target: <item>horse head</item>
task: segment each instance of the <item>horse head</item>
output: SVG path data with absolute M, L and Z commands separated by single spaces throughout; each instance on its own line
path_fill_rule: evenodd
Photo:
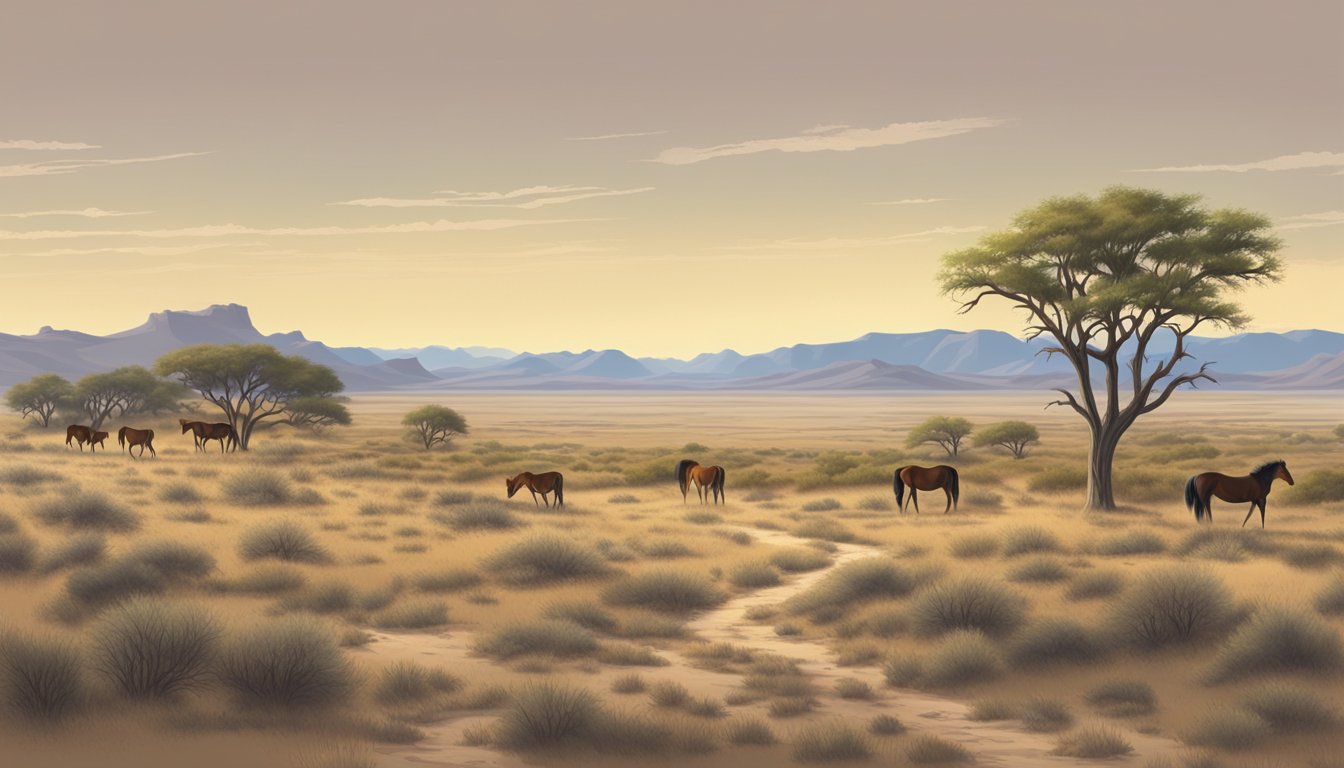
M 1286 466 L 1286 462 L 1279 460 L 1278 467 L 1275 477 L 1286 482 L 1291 486 L 1295 484 L 1291 474 Z
M 186 434 L 191 428 L 191 423 L 184 419 L 179 418 L 179 422 L 181 429 L 182 434 Z
M 518 489 L 518 485 L 514 483 L 516 478 L 506 478 L 506 486 L 508 498 L 512 498 L 516 493 Z

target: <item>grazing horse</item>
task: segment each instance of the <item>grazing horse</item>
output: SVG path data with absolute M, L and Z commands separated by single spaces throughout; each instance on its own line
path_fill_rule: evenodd
M 81 452 L 85 443 L 91 442 L 93 432 L 90 427 L 81 425 L 67 425 L 65 444 L 69 447 L 73 438 L 77 443 Z
M 525 487 L 532 493 L 535 503 L 540 506 L 536 499 L 539 492 L 543 500 L 548 508 L 552 505 L 547 495 L 554 490 L 555 496 L 555 504 L 556 508 L 564 506 L 563 483 L 563 477 L 561 473 L 552 471 L 538 474 L 523 472 L 512 478 L 506 478 L 507 495 L 511 499 L 517 491 Z
M 238 437 L 232 425 L 228 423 L 209 423 L 179 419 L 183 434 L 192 431 L 197 451 L 204 451 L 206 442 L 210 440 L 219 440 L 221 445 L 221 453 L 225 452 L 226 440 L 232 449 L 236 449 L 238 442 Z
M 1185 500 L 1188 508 L 1194 511 L 1197 521 L 1202 520 L 1207 512 L 1211 526 L 1212 522 L 1211 500 L 1213 496 L 1229 503 L 1250 502 L 1248 513 L 1243 522 L 1243 528 L 1258 505 L 1263 529 L 1267 496 L 1274 480 L 1281 479 L 1294 486 L 1294 481 L 1284 461 L 1280 459 L 1262 464 L 1245 476 L 1233 477 L 1214 472 L 1208 472 L 1190 477 L 1185 486 Z
M 959 497 L 959 478 L 957 470 L 951 466 L 941 465 L 930 467 L 911 466 L 900 467 L 894 473 L 893 488 L 900 512 L 903 515 L 908 504 L 904 499 L 904 490 L 907 484 L 910 488 L 910 499 L 914 504 L 917 515 L 920 511 L 917 498 L 917 491 L 932 491 L 941 488 L 945 493 L 947 501 L 944 513 L 956 508 Z
M 96 445 L 105 447 L 104 441 L 109 437 L 109 433 L 102 431 L 92 431 L 89 440 L 90 451 L 93 452 Z
M 677 464 L 676 477 L 683 495 L 683 503 L 685 503 L 690 484 L 694 482 L 701 504 L 708 503 L 711 492 L 715 505 L 721 502 L 726 503 L 726 494 L 724 490 L 725 470 L 720 466 L 703 466 L 692 460 L 684 459 Z
M 136 446 L 140 446 L 140 457 L 142 457 L 147 446 L 153 458 L 157 456 L 156 452 L 152 443 L 155 432 L 151 429 L 140 429 L 124 426 L 118 432 L 118 443 L 125 448 L 128 454 L 135 458 L 135 454 L 131 453 L 131 449 Z

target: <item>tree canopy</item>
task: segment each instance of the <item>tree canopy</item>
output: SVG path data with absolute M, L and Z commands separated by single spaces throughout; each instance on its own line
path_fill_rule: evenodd
M 88 419 L 93 430 L 101 430 L 104 422 L 110 418 L 139 413 L 156 413 L 172 408 L 187 392 L 177 383 L 163 380 L 141 366 L 127 366 L 103 373 L 89 374 L 74 384 L 71 392 L 62 404 L 63 408 Z
M 906 441 L 908 448 L 927 443 L 937 443 L 952 457 L 957 457 L 962 441 L 974 430 L 973 424 L 966 419 L 959 417 L 934 416 L 928 419 L 910 431 Z
M 313 403 L 305 398 L 332 398 L 343 389 L 343 384 L 332 369 L 296 355 L 287 356 L 266 344 L 203 345 L 186 347 L 164 354 L 154 366 L 161 375 L 173 377 L 221 409 L 237 433 L 240 447 L 247 451 L 253 431 L 266 420 L 283 418 L 295 403 Z
M 1096 196 L 1055 197 L 1019 214 L 1010 229 L 987 235 L 974 247 L 943 256 L 942 290 L 963 301 L 962 312 L 971 311 L 987 298 L 1002 298 L 1027 314 L 1027 337 L 1048 336 L 1056 341 L 1046 352 L 1067 358 L 1077 375 L 1077 387 L 1057 389 L 1062 397 L 1052 403 L 1070 408 L 1086 420 L 1091 432 L 1088 507 L 1114 508 L 1110 468 L 1119 439 L 1135 420 L 1163 405 L 1179 387 L 1213 379 L 1205 364 L 1195 369 L 1177 369 L 1187 356 L 1185 339 L 1198 328 L 1216 326 L 1233 329 L 1243 326 L 1248 317 L 1229 295 L 1240 287 L 1279 279 L 1282 270 L 1269 219 L 1240 209 L 1207 210 L 1199 205 L 1199 197 L 1115 186 Z M 1099 378 L 1103 392 L 1094 391 Z
M 1039 433 L 1036 427 L 1024 421 L 1004 421 L 989 425 L 977 431 L 975 438 L 975 444 L 982 447 L 1001 446 L 1008 449 L 1016 460 L 1025 457 L 1028 445 L 1040 441 Z
M 63 377 L 56 374 L 47 373 L 39 375 L 28 381 L 14 385 L 5 394 L 6 403 L 9 408 L 20 413 L 24 419 L 34 415 L 44 428 L 49 426 L 51 417 L 60 406 L 68 402 L 74 391 L 73 385 Z
M 284 423 L 297 428 L 306 428 L 316 430 L 329 426 L 348 425 L 352 423 L 352 418 L 346 405 L 347 399 L 343 397 L 327 396 L 301 396 L 290 401 Z
M 465 418 L 454 410 L 444 406 L 431 404 L 422 406 L 406 414 L 402 421 L 403 425 L 411 427 L 411 435 L 428 450 L 437 444 L 446 444 L 456 435 L 469 433 Z

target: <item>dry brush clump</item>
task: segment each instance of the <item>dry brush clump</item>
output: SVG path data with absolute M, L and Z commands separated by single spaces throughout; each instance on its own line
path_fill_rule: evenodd
M 906 758 L 915 765 L 937 764 L 961 764 L 974 762 L 974 755 L 961 744 L 929 734 L 917 734 L 910 740 L 905 750 Z
M 381 670 L 374 686 L 374 699 L 380 703 L 393 706 L 419 704 L 434 698 L 454 693 L 461 689 L 463 683 L 460 679 L 443 669 L 429 667 L 413 662 L 399 661 Z
M 1153 689 L 1148 683 L 1137 680 L 1113 680 L 1099 684 L 1088 691 L 1085 697 L 1086 701 L 1103 714 L 1112 717 L 1128 717 L 1149 714 L 1156 710 L 1156 695 Z
M 1313 604 L 1318 612 L 1325 615 L 1336 616 L 1344 614 L 1344 574 L 1336 574 L 1331 579 L 1317 594 L 1314 599 Z
M 920 680 L 922 684 L 938 688 L 959 686 L 994 679 L 1002 673 L 1003 666 L 998 649 L 985 634 L 977 630 L 958 630 L 947 634 L 937 645 L 924 661 Z
M 786 610 L 796 615 L 837 612 L 858 603 L 878 599 L 901 598 L 911 593 L 919 584 L 918 576 L 895 561 L 884 557 L 874 557 L 843 564 L 829 573 L 810 589 L 789 599 L 785 604 Z
M 38 546 L 36 540 L 22 532 L 0 534 L 0 575 L 9 574 L 23 574 L 33 570 L 38 561 Z
M 589 579 L 606 575 L 612 570 L 598 550 L 574 539 L 554 534 L 547 533 L 534 535 L 516 542 L 495 553 L 484 562 L 484 567 L 495 574 L 506 583 L 518 586 L 533 586 L 571 580 Z
M 324 564 L 331 561 L 331 556 L 307 528 L 292 520 L 278 520 L 260 524 L 245 531 L 239 540 L 239 554 L 245 560 L 251 561 L 268 558 L 293 562 Z
M 488 530 L 505 530 L 526 525 L 525 521 L 513 512 L 507 503 L 491 499 L 469 500 L 447 506 L 447 509 L 435 511 L 429 514 L 430 519 L 457 531 Z
M 141 597 L 130 600 L 106 612 L 92 635 L 90 654 L 94 668 L 121 693 L 131 698 L 159 698 L 202 687 L 206 684 L 221 634 L 220 624 L 207 612 L 197 606 L 168 602 L 158 598 Z
M 827 553 L 814 549 L 796 547 L 778 549 L 769 555 L 769 562 L 775 567 L 787 573 L 799 573 L 812 571 L 827 567 L 831 562 L 831 558 Z
M 1337 672 L 1344 664 L 1344 650 L 1338 633 L 1323 621 L 1309 614 L 1285 608 L 1271 607 L 1259 610 L 1227 639 L 1214 661 L 1207 676 L 1210 683 L 1220 683 L 1260 674 L 1276 672 L 1296 672 L 1321 675 Z
M 872 750 L 864 733 L 841 720 L 832 720 L 824 722 L 808 724 L 798 729 L 791 737 L 793 758 L 799 762 L 867 761 L 872 755 Z
M 666 613 L 683 613 L 710 608 L 723 602 L 728 596 L 707 577 L 690 572 L 659 569 L 626 577 L 603 590 L 602 599 L 609 604 L 621 606 L 635 606 Z
M 1219 638 L 1234 626 L 1238 617 L 1231 595 L 1220 579 L 1205 570 L 1187 565 L 1172 565 L 1154 569 L 1141 576 L 1111 607 L 1108 624 L 1112 636 L 1119 643 L 1135 647 L 1153 649 Z
M 14 715 L 36 721 L 57 721 L 72 713 L 83 703 L 85 696 L 83 664 L 79 651 L 70 643 L 52 638 L 12 632 L 0 633 L 0 706 Z
M 1064 617 L 1051 617 L 1029 624 L 1013 636 L 1008 643 L 1007 655 L 1014 667 L 1029 668 L 1052 663 L 1080 663 L 1092 661 L 1100 657 L 1105 651 L 1103 643 L 1091 632 L 1077 621 Z
M 1058 741 L 1053 754 L 1089 759 L 1100 759 L 1116 757 L 1128 754 L 1133 751 L 1133 747 L 1123 737 L 1118 730 L 1106 725 L 1089 725 L 1064 735 Z
M 484 579 L 475 570 L 463 568 L 456 568 L 420 574 L 414 578 L 413 583 L 417 590 L 430 593 L 443 593 L 458 592 L 473 588 L 480 585 Z
M 140 515 L 121 503 L 117 502 L 98 492 L 77 490 L 72 493 L 40 503 L 33 510 L 35 516 L 44 523 L 51 525 L 63 525 L 74 530 L 100 530 L 114 532 L 129 532 L 137 530 L 140 525 Z
M 408 598 L 396 602 L 390 606 L 379 611 L 372 616 L 372 623 L 379 628 L 388 629 L 423 629 L 442 626 L 448 623 L 449 612 L 447 604 L 441 600 L 425 598 Z
M 102 560 L 106 551 L 106 540 L 102 533 L 91 531 L 73 533 L 42 559 L 38 569 L 42 573 L 50 573 L 72 567 L 91 565 Z
M 1124 575 L 1118 571 L 1108 570 L 1096 570 L 1077 574 L 1065 590 L 1064 596 L 1071 601 L 1077 601 L 1099 599 L 1109 597 L 1121 591 L 1126 583 Z
M 590 655 L 598 651 L 598 643 L 590 631 L 574 623 L 562 620 L 545 619 L 531 621 L 508 623 L 496 628 L 476 643 L 475 649 L 479 652 L 497 659 L 505 660 L 527 655 L 547 655 L 562 658 L 570 658 Z
M 1058 539 L 1054 534 L 1041 527 L 1028 525 L 1009 528 L 1003 534 L 1002 554 L 1006 557 L 1011 557 L 1023 554 L 1059 553 L 1063 548 Z
M 255 626 L 227 640 L 221 649 L 217 668 L 220 680 L 243 704 L 265 708 L 312 709 L 334 706 L 345 702 L 356 688 L 355 673 L 329 631 L 322 625 L 309 620 L 280 617 Z
M 1001 638 L 1011 634 L 1022 624 L 1026 611 L 1026 601 L 1019 593 L 985 576 L 969 575 L 949 581 L 934 584 L 917 595 L 911 610 L 914 631 L 922 635 L 933 636 L 958 630 L 977 630 L 992 637 Z
M 221 485 L 224 499 L 232 503 L 248 506 L 276 506 L 289 504 L 295 501 L 295 496 L 289 481 L 285 476 L 275 471 L 263 469 L 255 469 L 235 473 L 226 478 Z
M 1309 690 L 1298 688 L 1282 683 L 1263 685 L 1248 692 L 1241 698 L 1241 707 L 1266 721 L 1276 733 L 1298 733 L 1322 731 L 1338 728 L 1341 720 L 1339 712 Z
M 170 540 L 160 540 L 141 544 L 108 562 L 74 569 L 68 577 L 65 592 L 74 613 L 70 618 L 79 618 L 82 611 L 101 608 L 133 596 L 157 594 L 173 586 L 196 581 L 208 575 L 215 567 L 215 559 L 202 548 Z

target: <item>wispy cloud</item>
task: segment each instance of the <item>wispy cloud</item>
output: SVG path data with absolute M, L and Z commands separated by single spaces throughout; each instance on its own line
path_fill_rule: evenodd
M 8 149 L 42 151 L 60 150 L 71 151 L 96 149 L 101 146 L 79 142 L 41 141 L 26 139 L 18 139 L 16 140 L 0 140 L 0 149 Z
M 33 251 L 11 254 L 15 256 L 34 257 L 61 257 L 109 254 L 155 256 L 181 256 L 220 248 L 249 249 L 267 246 L 265 242 L 222 242 L 197 243 L 178 245 L 150 245 L 83 248 L 56 248 L 38 251 Z M 249 251 L 253 255 L 257 255 L 256 251 Z
M 563 204 L 591 198 L 623 196 L 652 191 L 653 187 L 614 190 L 601 187 L 585 186 L 536 186 L 504 192 L 463 192 L 447 190 L 438 193 L 443 197 L 425 198 L 368 198 L 332 203 L 338 205 L 403 208 L 440 207 L 537 209 L 545 206 Z
M 70 239 L 88 237 L 182 238 L 214 237 L 246 235 L 257 236 L 337 236 L 352 235 L 436 233 L 462 231 L 487 231 L 553 224 L 605 221 L 610 219 L 492 219 L 465 221 L 441 220 L 357 227 L 340 226 L 259 228 L 234 224 L 223 224 L 171 229 L 139 230 L 50 230 L 20 231 L 0 230 L 0 240 L 18 241 L 31 240 Z
M 1223 172 L 1242 173 L 1252 171 L 1284 171 L 1317 168 L 1337 168 L 1344 167 L 1344 152 L 1304 152 L 1291 155 L 1284 155 L 1264 160 L 1234 164 L 1210 164 L 1183 166 L 1171 166 L 1133 170 L 1129 172 Z
M 614 139 L 640 137 L 660 135 L 666 134 L 670 131 L 664 130 L 657 130 L 656 131 L 617 133 L 579 137 L 571 137 L 564 139 L 568 141 L 602 141 Z
M 94 207 L 81 209 L 51 210 L 0 214 L 0 217 L 25 219 L 37 217 L 60 216 L 67 216 L 91 218 L 120 217 L 125 216 L 148 215 L 153 211 L 110 211 Z
M 873 205 L 915 205 L 928 204 L 949 201 L 951 198 L 907 198 L 898 200 L 874 202 Z
M 892 235 L 854 238 L 827 238 L 815 240 L 784 239 L 761 243 L 746 244 L 731 246 L 722 246 L 720 250 L 747 251 L 774 250 L 780 251 L 785 250 L 809 251 L 814 250 L 840 250 L 875 247 L 880 247 L 926 241 L 936 237 L 972 233 L 982 231 L 987 228 L 981 224 L 970 226 L 944 226 L 922 231 Z
M 1281 219 L 1277 228 L 1281 230 L 1312 228 L 1344 224 L 1344 211 L 1335 210 L 1316 213 L 1304 214 Z
M 187 152 L 164 155 L 130 158 L 70 160 L 57 160 L 4 166 L 0 166 L 0 177 L 44 176 L 73 173 L 87 168 L 157 162 L 207 154 L 207 152 Z
M 816 127 L 794 136 L 766 139 L 758 139 L 707 147 L 673 147 L 665 150 L 651 161 L 671 165 L 692 164 L 719 157 L 755 154 L 768 151 L 791 152 L 844 151 L 904 144 L 958 135 L 978 130 L 1000 126 L 1008 122 L 1002 118 L 971 118 L 890 124 L 872 129 L 837 125 Z

